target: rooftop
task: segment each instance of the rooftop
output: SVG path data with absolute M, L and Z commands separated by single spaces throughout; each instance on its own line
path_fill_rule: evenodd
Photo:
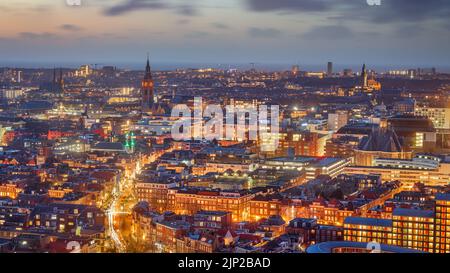
M 400 216 L 415 217 L 432 218 L 434 217 L 434 213 L 433 211 L 425 210 L 410 209 L 396 208 L 393 212 L 393 216 Z
M 369 251 L 367 243 L 359 242 L 337 241 L 332 242 L 326 242 L 313 245 L 307 248 L 305 252 L 312 254 L 319 254 L 332 253 L 334 249 L 343 248 L 349 248 L 365 250 Z M 384 253 L 425 253 L 418 250 L 399 247 L 390 245 L 380 244 L 380 251 Z
M 344 224 L 362 225 L 369 226 L 392 227 L 392 220 L 384 219 L 369 218 L 357 217 L 348 217 L 344 220 Z

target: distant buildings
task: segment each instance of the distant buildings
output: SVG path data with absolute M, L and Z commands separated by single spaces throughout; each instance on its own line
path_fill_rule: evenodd
M 85 78 L 91 75 L 93 71 L 92 72 L 92 68 L 88 65 L 84 65 L 79 68 L 79 69 L 75 71 L 75 76 L 78 77 L 85 77 Z
M 450 252 L 448 230 L 450 170 L 450 126 L 445 106 L 433 104 L 448 98 L 448 74 L 414 75 L 415 81 L 402 74 L 377 73 L 366 68 L 355 74 L 349 68 L 342 74 L 334 73 L 333 63 L 328 63 L 325 72 L 302 72 L 297 65 L 289 71 L 243 71 L 236 69 L 180 69 L 173 71 L 152 71 L 148 58 L 145 72 L 122 70 L 111 66 L 100 69 L 84 66 L 79 69 L 23 69 L 20 84 L 14 69 L 0 69 L 3 98 L 0 115 L 0 252 L 73 252 L 65 246 L 74 239 L 81 244 L 81 252 L 119 251 L 165 253 L 293 253 L 304 252 L 319 253 L 371 252 L 366 247 L 371 240 L 380 241 L 382 253 Z M 240 109 L 268 104 L 280 105 L 280 132 L 254 142 L 235 136 L 230 140 L 200 140 L 175 141 L 171 135 L 174 119 L 169 116 L 171 107 L 176 104 L 193 105 L 195 95 L 203 97 L 201 109 L 208 104 L 229 105 Z M 279 139 L 279 147 L 271 153 L 260 148 L 275 137 Z M 208 122 L 206 118 L 193 120 L 198 123 Z

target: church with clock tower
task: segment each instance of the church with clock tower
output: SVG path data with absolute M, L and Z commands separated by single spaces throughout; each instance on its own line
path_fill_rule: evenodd
M 150 58 L 147 58 L 147 62 L 144 79 L 143 79 L 141 88 L 142 104 L 142 112 L 146 112 L 153 108 L 155 102 L 154 99 L 154 82 L 152 77 L 150 64 L 149 59 Z
M 148 115 L 157 116 L 164 116 L 170 113 L 170 106 L 166 104 L 162 103 L 158 103 L 155 94 L 154 86 L 154 82 L 151 70 L 149 58 L 147 58 L 147 62 L 146 66 L 144 79 L 142 80 L 141 91 L 141 112 Z

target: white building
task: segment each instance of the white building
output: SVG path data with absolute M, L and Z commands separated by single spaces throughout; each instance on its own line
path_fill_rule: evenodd
M 336 113 L 330 113 L 328 116 L 328 129 L 331 131 L 337 131 L 348 123 L 348 112 L 346 111 L 336 111 Z
M 423 106 L 416 106 L 415 111 L 415 115 L 420 116 L 428 117 L 433 123 L 436 129 L 450 129 L 450 108 L 438 108 Z

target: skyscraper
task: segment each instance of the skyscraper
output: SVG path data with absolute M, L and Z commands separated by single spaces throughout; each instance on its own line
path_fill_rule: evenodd
M 21 83 L 22 79 L 22 71 L 17 71 L 17 83 Z
M 142 100 L 142 110 L 145 111 L 149 110 L 153 105 L 154 101 L 154 82 L 152 77 L 150 64 L 149 59 L 150 58 L 147 58 L 147 62 L 145 74 L 144 78 L 142 82 L 141 92 Z
M 333 72 L 333 64 L 332 62 L 328 62 L 327 67 L 327 76 L 330 77 L 332 76 Z

